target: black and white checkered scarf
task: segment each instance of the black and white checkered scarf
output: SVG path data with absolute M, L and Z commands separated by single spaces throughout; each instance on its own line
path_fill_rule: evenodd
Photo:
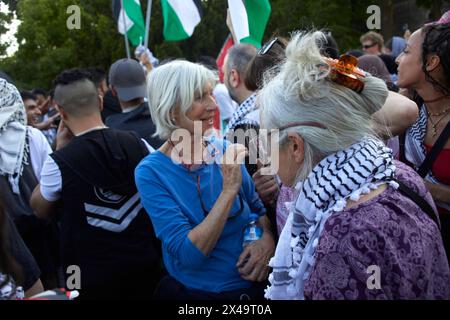
M 226 130 L 224 135 L 227 135 L 230 131 L 235 129 L 237 126 L 246 125 L 251 125 L 259 127 L 259 122 L 252 119 L 246 118 L 249 114 L 257 109 L 255 103 L 256 97 L 256 93 L 253 93 L 250 97 L 245 100 L 234 112 Z
M 330 215 L 345 209 L 348 199 L 357 201 L 362 194 L 367 194 L 381 185 L 389 182 L 393 187 L 398 188 L 397 184 L 391 181 L 394 176 L 395 168 L 393 161 L 392 150 L 388 148 L 380 141 L 368 138 L 322 160 L 312 171 L 304 182 L 297 185 L 299 196 L 290 206 L 290 214 L 280 236 L 275 255 L 268 264 L 274 269 L 269 277 L 270 285 L 266 291 L 266 298 L 274 300 L 287 300 L 304 299 L 303 292 L 305 283 L 315 262 L 315 250 L 318 245 L 325 222 Z
M 15 86 L 9 83 L 5 79 L 0 79 L 0 175 L 7 176 L 12 187 L 14 193 L 19 194 L 19 180 L 23 171 L 24 165 L 28 164 L 28 152 L 27 133 L 26 110 L 20 95 Z

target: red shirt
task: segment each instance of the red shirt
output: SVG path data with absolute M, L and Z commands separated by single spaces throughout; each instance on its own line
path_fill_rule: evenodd
M 442 183 L 448 185 L 450 185 L 450 149 L 442 149 L 435 161 L 432 168 L 432 172 L 435 178 L 441 182 Z M 428 154 L 431 150 L 433 146 L 425 145 Z

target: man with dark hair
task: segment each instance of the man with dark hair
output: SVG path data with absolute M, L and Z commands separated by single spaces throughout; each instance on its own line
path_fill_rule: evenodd
M 40 88 L 34 88 L 31 93 L 35 98 L 35 99 L 38 104 L 39 105 L 43 105 L 44 103 L 47 98 L 47 93 L 44 89 Z
M 27 124 L 31 126 L 36 127 L 36 126 L 40 121 L 41 112 L 38 106 L 38 104 L 35 97 L 31 92 L 27 91 L 21 91 L 20 93 L 23 103 L 24 103 L 27 115 Z
M 148 103 L 143 100 L 146 95 L 146 79 L 144 71 L 138 62 L 132 59 L 122 59 L 117 61 L 111 66 L 109 74 L 109 81 L 112 94 L 118 98 L 122 111 L 122 113 L 110 116 L 106 120 L 106 125 L 119 130 L 132 131 L 136 132 L 139 136 L 147 141 L 150 145 L 156 149 L 162 145 L 163 141 L 153 136 L 156 130 L 151 117 Z
M 37 216 L 47 218 L 54 215 L 58 204 L 63 208 L 60 217 L 63 267 L 78 266 L 81 272 L 81 282 L 80 299 L 86 299 L 127 298 L 125 299 L 149 298 L 159 278 L 159 265 L 160 258 L 157 243 L 150 220 L 141 204 L 134 180 L 134 168 L 153 149 L 135 134 L 107 128 L 101 120 L 102 97 L 98 93 L 97 89 L 84 70 L 75 69 L 61 73 L 54 82 L 56 107 L 62 118 L 58 131 L 56 151 L 47 158 L 41 174 L 41 182 L 33 192 L 31 204 Z
M 99 95 L 104 96 L 108 90 L 108 88 L 105 71 L 99 68 L 95 67 L 91 67 L 84 70 L 89 74 L 89 79 L 94 83 L 97 88 Z
M 37 96 L 31 92 L 27 91 L 21 91 L 20 94 L 24 103 L 26 109 L 27 115 L 27 123 L 31 126 L 42 131 L 51 145 L 53 144 L 56 131 L 55 122 L 59 115 L 54 112 L 50 114 L 51 109 L 50 102 L 51 98 L 49 97 L 44 99 L 42 104 L 38 104 Z M 37 95 L 42 97 L 41 89 L 34 89 L 34 91 L 41 92 L 41 93 Z M 40 101 L 43 100 L 39 97 Z
M 102 121 L 105 121 L 110 115 L 118 114 L 122 112 L 118 99 L 114 97 L 111 91 L 108 87 L 107 78 L 105 71 L 99 68 L 93 67 L 84 70 L 89 74 L 89 79 L 94 83 L 97 88 L 98 92 L 103 98 L 103 110 L 101 111 Z

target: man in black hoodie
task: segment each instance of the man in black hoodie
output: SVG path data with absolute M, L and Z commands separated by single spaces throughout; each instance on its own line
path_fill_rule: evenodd
M 46 218 L 58 213 L 61 227 L 61 251 L 64 270 L 71 266 L 78 266 L 81 272 L 81 280 L 80 299 L 123 298 L 150 298 L 153 290 L 159 279 L 160 253 L 150 219 L 141 204 L 134 180 L 134 170 L 138 163 L 151 151 L 151 147 L 135 134 L 107 128 L 103 123 L 100 115 L 102 100 L 88 74 L 76 69 L 63 72 L 55 81 L 55 101 L 62 118 L 58 131 L 56 151 L 48 157 L 42 170 L 40 183 L 33 192 L 30 204 L 38 217 Z

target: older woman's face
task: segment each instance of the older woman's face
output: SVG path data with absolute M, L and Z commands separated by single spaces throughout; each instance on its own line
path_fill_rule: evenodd
M 404 51 L 396 60 L 397 64 L 399 65 L 398 70 L 398 86 L 402 88 L 415 88 L 423 81 L 425 81 L 425 75 L 422 69 L 422 53 L 423 35 L 420 29 L 412 34 Z
M 194 133 L 194 123 L 201 124 L 202 134 L 213 127 L 213 124 L 215 113 L 218 107 L 215 99 L 212 93 L 213 89 L 211 85 L 207 85 L 204 89 L 202 95 L 196 93 L 195 99 L 192 105 L 187 113 L 186 112 L 186 117 L 181 117 L 178 123 L 180 127 L 188 130 L 189 132 Z
M 291 187 L 295 186 L 297 176 L 303 162 L 303 155 L 304 151 L 303 146 L 303 142 L 296 138 L 293 139 L 279 147 L 279 166 L 277 174 L 280 179 L 284 185 Z

